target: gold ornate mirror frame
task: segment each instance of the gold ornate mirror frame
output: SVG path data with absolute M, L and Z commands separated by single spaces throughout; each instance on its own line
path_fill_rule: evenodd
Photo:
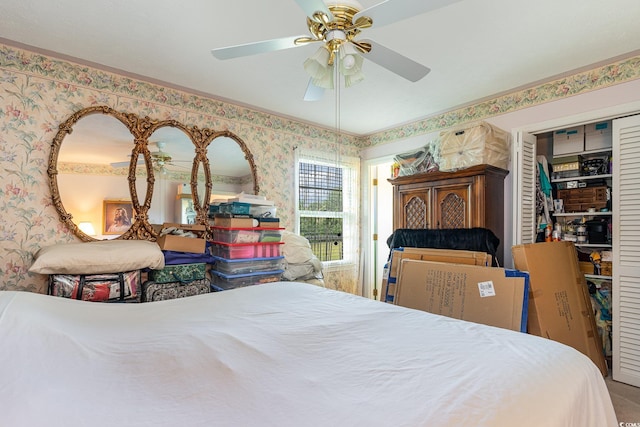
M 121 239 L 156 240 L 157 234 L 149 219 L 149 212 L 153 195 L 155 177 L 151 153 L 148 146 L 149 138 L 157 129 L 168 126 L 181 129 L 191 140 L 194 145 L 195 151 L 191 172 L 191 188 L 194 207 L 196 211 L 196 223 L 208 225 L 209 200 L 212 192 L 212 171 L 208 156 L 210 149 L 215 149 L 210 143 L 220 136 L 233 139 L 240 147 L 249 166 L 253 180 L 254 194 L 258 194 L 259 188 L 255 164 L 252 154 L 241 139 L 230 131 L 216 131 L 195 126 L 187 126 L 175 120 L 156 121 L 146 117 L 142 118 L 132 113 L 119 112 L 107 106 L 93 106 L 81 110 L 73 114 L 61 124 L 53 140 L 47 170 L 53 203 L 63 224 L 82 241 L 93 241 L 97 239 L 84 233 L 73 220 L 73 215 L 67 212 L 61 199 L 58 183 L 58 157 L 65 137 L 73 132 L 73 126 L 84 117 L 95 114 L 103 114 L 116 118 L 131 132 L 133 144 L 128 174 L 128 182 L 135 218 L 130 228 L 117 238 Z M 136 188 L 136 172 L 140 156 L 144 157 L 147 179 L 146 192 L 142 204 Z M 198 184 L 204 174 L 205 184 L 203 198 L 198 193 Z

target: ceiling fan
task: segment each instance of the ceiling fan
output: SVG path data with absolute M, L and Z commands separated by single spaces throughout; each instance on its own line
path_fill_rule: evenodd
M 170 154 L 164 151 L 166 144 L 164 142 L 159 141 L 155 143 L 157 147 L 157 151 L 151 151 L 150 153 L 154 170 L 163 173 L 167 172 L 166 166 L 172 166 L 178 168 L 188 169 L 176 163 L 185 162 L 191 163 L 190 161 L 174 160 Z M 113 168 L 129 167 L 130 163 L 128 160 L 124 162 L 120 162 L 110 163 Z M 139 159 L 136 165 L 141 166 L 145 164 L 144 159 Z
M 291 48 L 317 42 L 323 43 L 316 53 L 305 62 L 305 69 L 311 76 L 304 100 L 319 100 L 324 90 L 333 88 L 334 65 L 338 62 L 337 69 L 344 78 L 347 87 L 360 81 L 364 78 L 360 70 L 363 57 L 412 82 L 416 82 L 430 72 L 429 68 L 410 59 L 369 39 L 357 39 L 363 30 L 372 27 L 379 27 L 442 7 L 461 0 L 387 0 L 365 9 L 355 0 L 294 0 L 307 15 L 307 24 L 310 35 L 293 36 L 227 47 L 212 49 L 213 57 L 223 60 Z

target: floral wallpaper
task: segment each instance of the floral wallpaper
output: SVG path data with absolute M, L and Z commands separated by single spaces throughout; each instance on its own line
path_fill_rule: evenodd
M 558 79 L 491 99 L 483 102 L 447 112 L 372 135 L 363 141 L 365 146 L 373 146 L 428 133 L 477 121 L 531 107 L 570 96 L 574 96 L 626 82 L 640 78 L 640 55 L 583 72 Z
M 261 193 L 277 203 L 282 226 L 292 229 L 294 216 L 293 185 L 294 147 L 302 147 L 318 150 L 337 150 L 335 134 L 331 131 L 211 99 L 125 77 L 5 45 L 0 44 L 0 210 L 0 290 L 46 291 L 46 276 L 28 273 L 34 253 L 41 247 L 62 242 L 77 241 L 62 225 L 52 204 L 48 184 L 47 167 L 51 143 L 59 125 L 75 112 L 91 105 L 107 105 L 115 109 L 161 120 L 174 119 L 188 125 L 232 131 L 244 141 L 254 156 Z M 325 280 L 328 287 L 353 292 L 357 289 L 357 271 L 329 272 Z M 339 149 L 343 155 L 358 156 L 361 143 L 354 137 L 342 134 Z M 79 166 L 65 165 L 77 170 Z M 92 172 L 97 172 L 92 164 Z
M 341 135 L 340 145 L 336 145 L 336 135 L 330 130 L 194 94 L 169 88 L 6 45 L 0 45 L 0 289 L 45 292 L 47 277 L 28 273 L 34 253 L 42 246 L 77 240 L 62 225 L 52 204 L 48 185 L 47 166 L 51 143 L 59 125 L 72 113 L 89 106 L 103 105 L 159 120 L 174 119 L 188 125 L 232 131 L 244 141 L 253 154 L 257 167 L 261 194 L 277 202 L 278 214 L 284 227 L 292 229 L 294 217 L 293 182 L 295 147 L 302 147 L 312 150 L 339 150 L 344 155 L 357 156 L 362 148 L 396 141 L 479 120 L 640 78 L 640 55 L 452 111 L 441 114 L 366 137 Z M 325 279 L 327 287 L 352 292 L 357 292 L 358 271 L 329 272 Z

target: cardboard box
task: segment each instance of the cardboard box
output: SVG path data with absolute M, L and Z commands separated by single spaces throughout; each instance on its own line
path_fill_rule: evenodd
M 410 259 L 471 265 L 488 266 L 492 266 L 492 256 L 486 253 L 473 251 L 441 249 L 405 247 L 394 249 L 391 254 L 391 260 L 388 271 L 388 277 L 383 277 L 382 289 L 383 293 L 382 300 L 388 302 L 392 302 L 395 294 L 395 288 L 402 259 Z
M 280 222 L 279 218 L 268 218 L 260 217 L 262 218 L 258 218 L 259 222 L 259 227 L 268 228 L 280 228 Z
M 522 332 L 526 332 L 528 297 L 528 279 L 525 273 L 490 267 L 444 263 L 403 259 L 397 286 L 397 292 L 394 304 L 454 318 Z
M 251 217 L 235 217 L 226 215 L 222 215 L 216 214 L 214 217 L 214 226 L 220 227 L 231 228 L 247 228 L 256 227 L 259 225 L 259 221 Z
M 589 293 L 584 275 L 579 266 L 574 243 L 563 241 L 528 244 L 515 246 L 512 249 L 515 267 L 519 270 L 526 271 L 530 274 L 530 287 L 528 329 L 529 333 L 554 340 L 572 347 L 586 355 L 598 366 L 604 376 L 607 376 L 607 369 L 601 340 L 600 340 Z
M 570 128 L 556 130 L 553 135 L 553 154 L 554 156 L 566 154 L 578 153 L 585 150 L 584 126 L 579 126 Z
M 612 276 L 612 262 L 608 261 L 601 261 L 601 266 L 600 275 L 605 276 Z
M 584 274 L 591 274 L 591 275 L 595 274 L 594 271 L 594 265 L 592 262 L 588 261 L 579 261 L 579 267 L 580 271 Z
M 181 252 L 200 253 L 205 253 L 206 243 L 205 234 L 206 228 L 204 225 L 194 224 L 165 223 L 161 226 L 155 226 L 158 236 L 162 230 L 171 227 L 175 227 L 185 231 L 192 231 L 200 237 L 195 238 L 169 234 L 158 237 L 157 242 L 161 250 L 165 250 Z
M 585 150 L 589 151 L 591 150 L 608 149 L 612 148 L 612 121 L 605 121 L 586 125 L 585 126 Z

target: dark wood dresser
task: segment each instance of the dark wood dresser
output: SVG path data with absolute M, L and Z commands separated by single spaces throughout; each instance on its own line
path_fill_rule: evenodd
M 419 174 L 389 179 L 394 188 L 393 203 L 393 217 L 394 229 L 403 228 L 415 229 L 420 228 L 438 229 L 479 227 L 488 228 L 500 239 L 500 243 L 504 245 L 504 180 L 509 171 L 489 165 L 479 165 L 453 172 L 438 172 Z M 499 259 L 500 266 L 504 260 Z

